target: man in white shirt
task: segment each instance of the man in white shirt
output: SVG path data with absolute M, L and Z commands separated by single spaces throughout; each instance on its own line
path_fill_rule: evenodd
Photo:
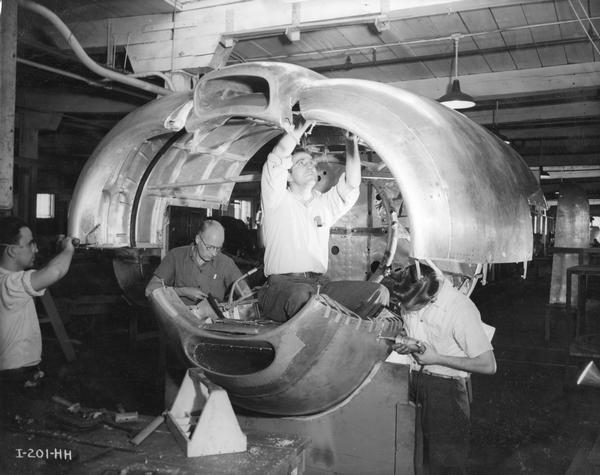
M 264 239 L 265 243 L 264 270 L 268 280 L 259 295 L 259 301 L 264 315 L 271 319 L 283 322 L 294 316 L 318 289 L 336 300 L 364 318 L 373 316 L 382 305 L 388 305 L 389 294 L 386 288 L 376 283 L 355 281 L 345 281 L 331 282 L 325 275 L 328 267 L 329 231 L 332 225 L 354 205 L 358 198 L 361 176 L 357 137 L 346 137 L 346 171 L 335 186 L 323 194 L 313 189 L 317 181 L 316 162 L 310 153 L 303 151 L 292 153 L 307 124 L 293 132 L 286 133 L 268 156 L 263 169 L 261 183 Z
M 2 217 L 0 221 L 0 380 L 4 383 L 13 382 L 21 386 L 28 381 L 33 385 L 40 374 L 37 365 L 41 362 L 42 343 L 40 327 L 33 297 L 42 295 L 45 289 L 63 277 L 69 269 L 74 250 L 71 238 L 64 238 L 61 242 L 62 251 L 39 270 L 31 269 L 38 251 L 36 242 L 30 229 L 24 221 L 15 217 Z
M 422 426 L 424 463 L 430 474 L 466 474 L 470 434 L 470 406 L 467 384 L 470 373 L 495 374 L 496 364 L 490 335 L 485 331 L 492 328 L 482 323 L 479 311 L 471 300 L 452 286 L 449 281 L 438 275 L 429 266 L 419 265 L 420 276 L 415 264 L 407 267 L 393 277 L 396 281 L 392 292 L 398 299 L 407 334 L 414 339 L 418 340 L 423 351 L 415 351 L 405 343 L 395 343 L 392 347 L 398 354 L 412 354 L 410 389 L 412 397 L 419 406 L 417 423 Z

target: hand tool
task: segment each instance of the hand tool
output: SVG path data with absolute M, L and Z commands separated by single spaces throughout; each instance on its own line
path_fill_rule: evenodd
M 416 339 L 403 335 L 396 335 L 395 337 L 381 336 L 376 337 L 379 339 L 383 339 L 392 341 L 396 344 L 403 344 L 408 347 L 411 353 L 415 353 L 422 354 L 426 351 L 426 347 L 424 343 Z

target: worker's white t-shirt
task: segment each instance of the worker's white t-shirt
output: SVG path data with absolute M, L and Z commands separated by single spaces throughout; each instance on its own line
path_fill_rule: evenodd
M 44 291 L 35 291 L 31 285 L 31 275 L 34 270 L 13 272 L 0 267 L 0 370 L 13 369 L 36 365 L 41 361 L 42 341 L 39 323 L 33 297 L 43 295 Z
M 329 232 L 332 225 L 355 204 L 359 195 L 359 189 L 350 187 L 346 184 L 345 175 L 341 176 L 337 185 L 323 194 L 313 190 L 313 198 L 306 203 L 287 189 L 288 170 L 292 165 L 291 157 L 281 158 L 271 152 L 264 166 L 261 181 L 264 242 L 265 240 L 264 271 L 265 275 L 305 272 L 326 273 L 328 266 L 328 254 Z
M 491 342 L 494 329 L 481 321 L 480 312 L 472 301 L 465 295 L 453 288 L 450 282 L 444 279 L 436 300 L 420 310 L 412 312 L 403 312 L 403 317 L 408 335 L 432 346 L 439 355 L 473 358 L 493 349 Z M 467 372 L 439 365 L 426 365 L 425 369 L 433 373 L 449 376 L 465 377 L 469 376 Z M 415 363 L 413 368 L 418 370 L 420 366 Z

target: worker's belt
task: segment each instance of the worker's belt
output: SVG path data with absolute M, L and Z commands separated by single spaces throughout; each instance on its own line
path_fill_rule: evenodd
M 421 372 L 426 375 L 431 376 L 432 376 L 444 379 L 457 380 L 465 380 L 469 378 L 465 377 L 459 376 L 454 376 L 436 373 L 428 371 L 423 369 L 420 372 Z M 416 373 L 418 373 L 419 371 L 414 371 Z
M 317 278 L 322 276 L 323 274 L 322 273 L 312 272 L 301 272 L 297 273 L 293 273 L 275 274 L 276 275 L 299 278 Z

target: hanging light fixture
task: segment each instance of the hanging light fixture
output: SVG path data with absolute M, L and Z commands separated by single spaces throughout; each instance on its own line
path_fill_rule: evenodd
M 458 78 L 458 42 L 461 35 L 453 35 L 454 43 L 454 49 L 455 53 L 454 64 L 454 78 L 449 92 L 436 100 L 444 105 L 454 110 L 466 109 L 475 106 L 475 101 L 470 95 L 463 93 L 460 89 L 460 84 Z

